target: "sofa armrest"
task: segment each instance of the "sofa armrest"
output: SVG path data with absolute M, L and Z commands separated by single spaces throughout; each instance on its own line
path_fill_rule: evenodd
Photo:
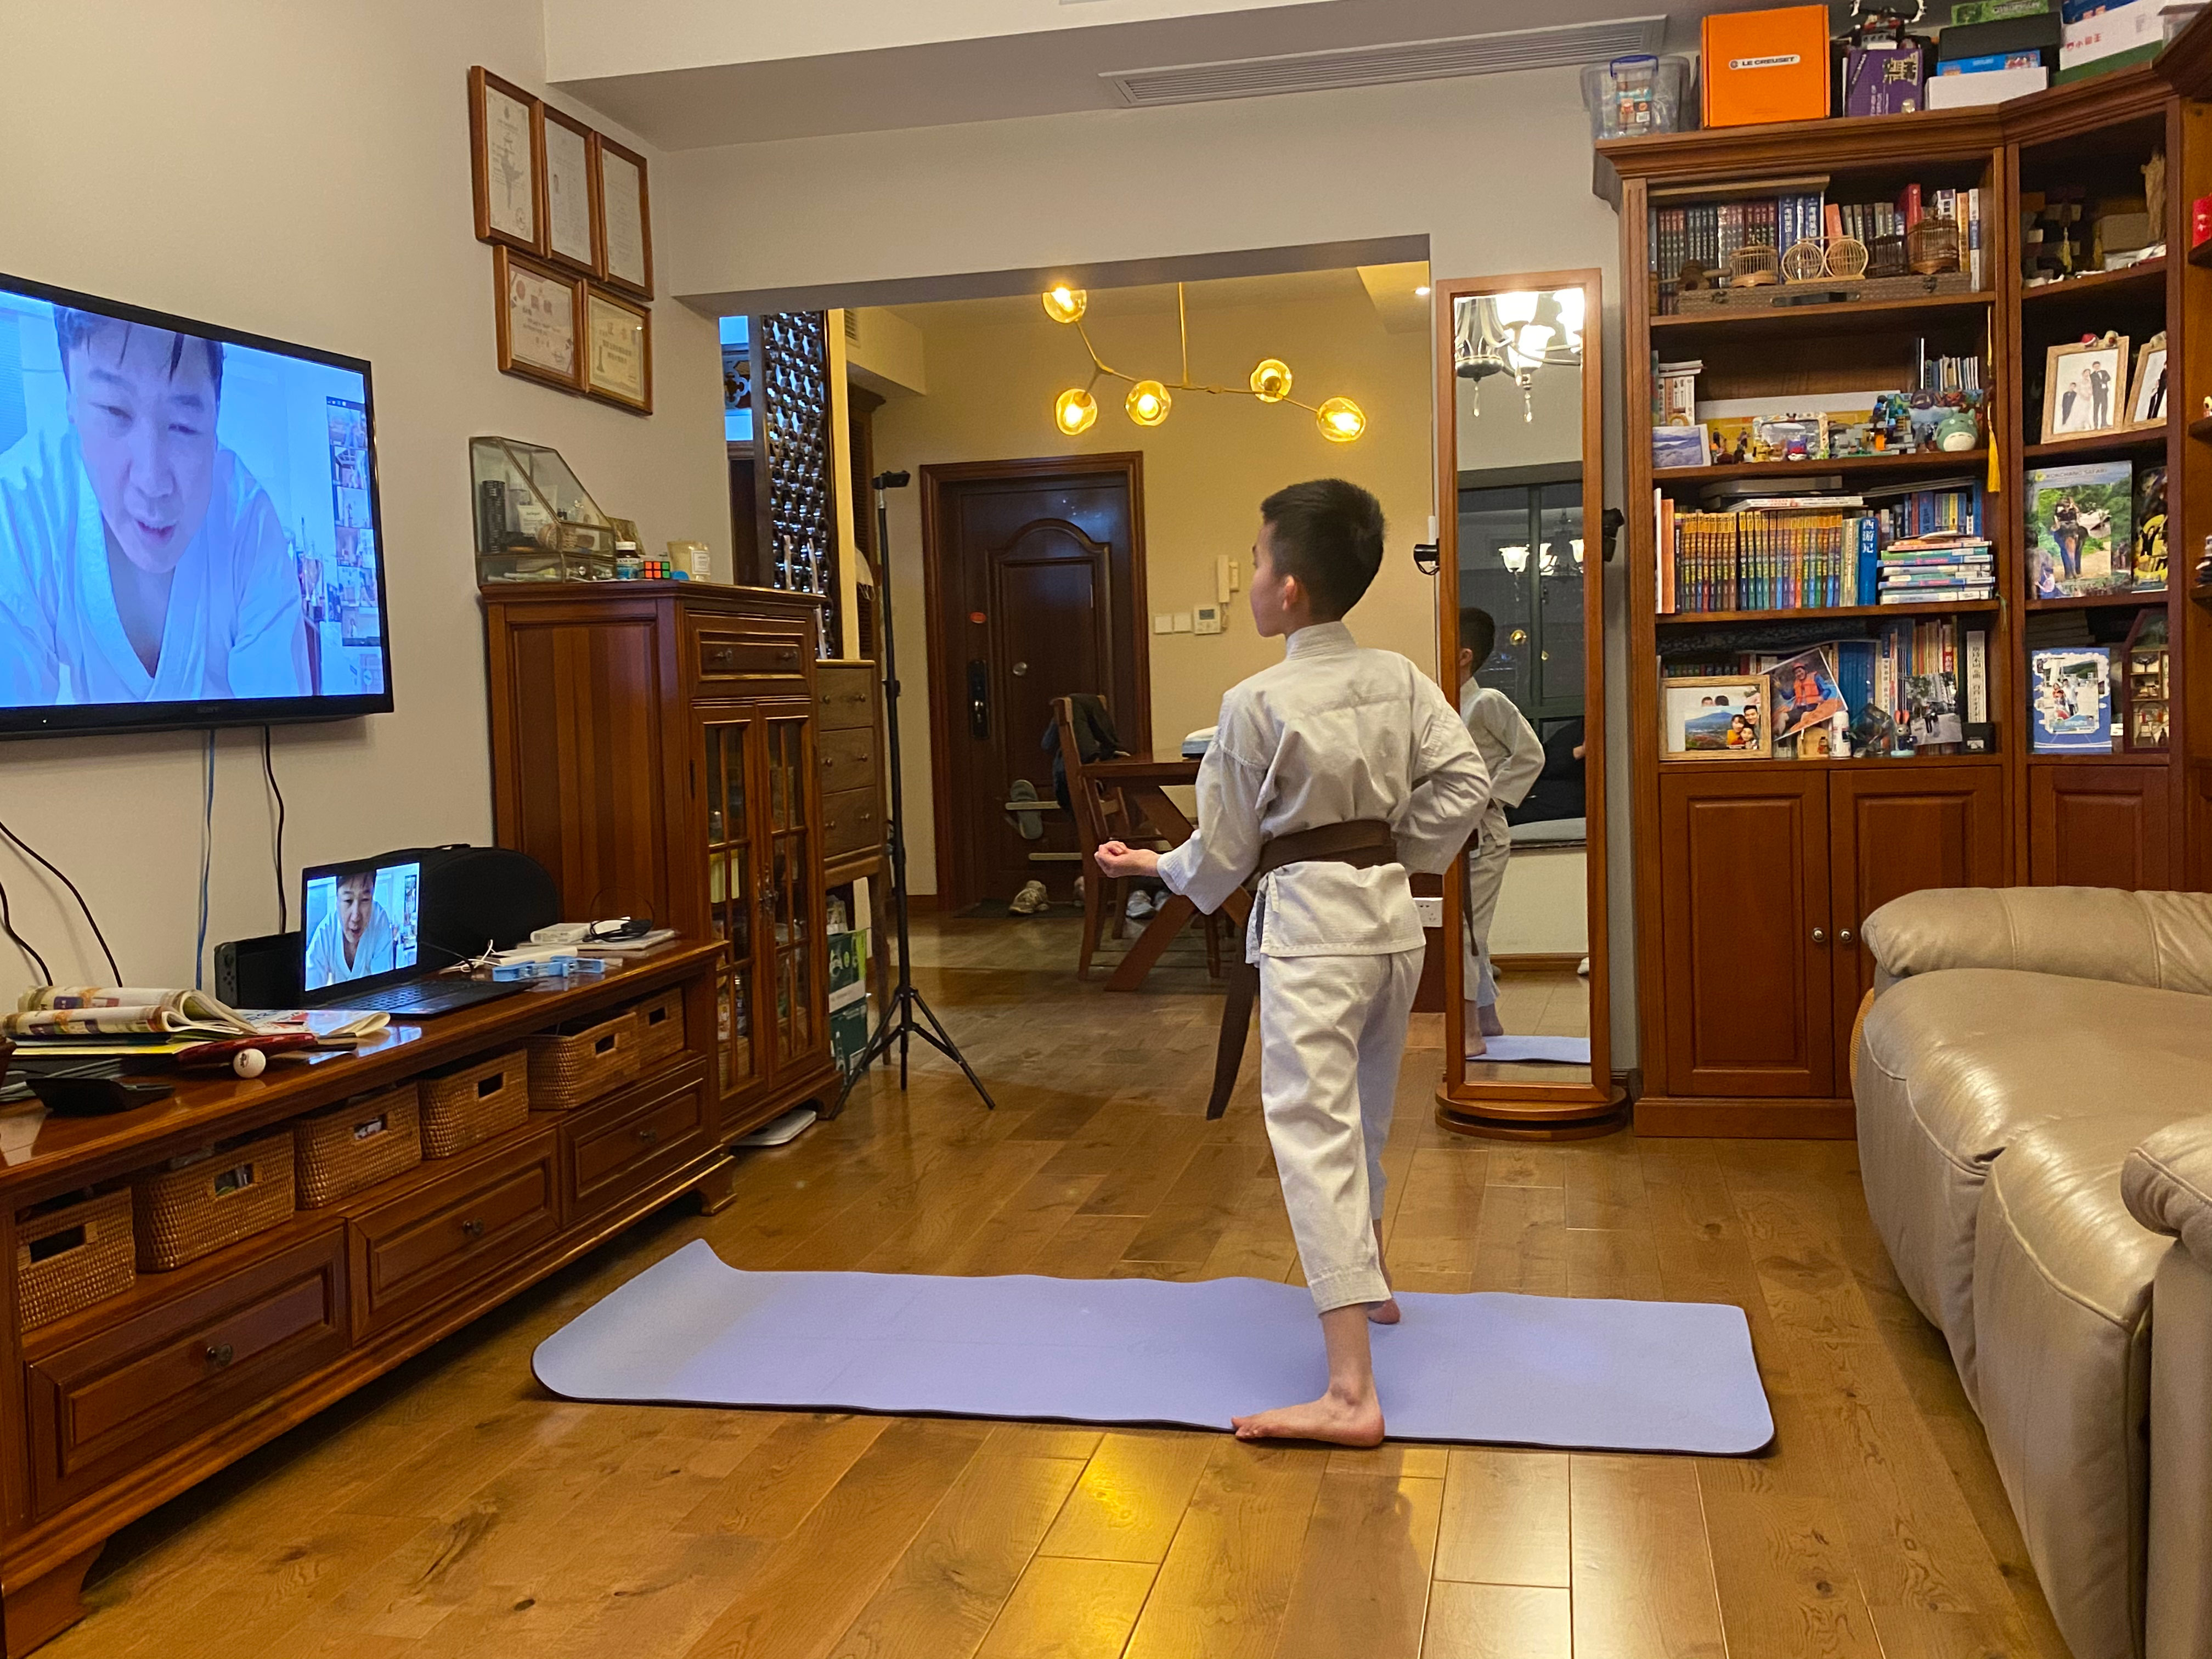
M 2130 1213 L 2148 1230 L 2179 1238 L 2194 1260 L 2212 1268 L 2212 1115 L 2177 1121 L 2154 1132 L 2127 1156 L 2122 1172 L 2122 1196 Z
M 1884 975 L 1893 979 L 1946 969 L 1986 968 L 2039 972 L 2212 995 L 2212 894 L 2057 887 L 1923 890 L 1885 903 L 1863 921 L 1863 935 Z

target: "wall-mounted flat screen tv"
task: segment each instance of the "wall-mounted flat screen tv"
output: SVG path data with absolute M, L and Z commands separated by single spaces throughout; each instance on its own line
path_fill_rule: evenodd
M 0 736 L 333 719 L 393 708 L 369 363 L 0 275 Z

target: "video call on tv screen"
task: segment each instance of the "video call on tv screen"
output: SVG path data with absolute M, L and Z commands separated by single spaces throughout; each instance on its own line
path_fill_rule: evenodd
M 368 364 L 0 276 L 0 734 L 259 722 L 386 712 L 392 708 Z

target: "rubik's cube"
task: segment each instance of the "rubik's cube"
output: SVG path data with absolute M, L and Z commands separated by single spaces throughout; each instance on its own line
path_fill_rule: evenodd
M 649 557 L 643 558 L 641 574 L 644 580 L 672 580 L 673 565 L 670 559 L 664 557 Z

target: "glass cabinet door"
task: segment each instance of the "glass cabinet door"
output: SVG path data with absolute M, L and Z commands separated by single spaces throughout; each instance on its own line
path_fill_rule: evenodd
M 762 1057 L 755 1048 L 756 1018 L 754 908 L 760 901 L 755 862 L 758 849 L 750 816 L 752 790 L 749 773 L 757 738 L 754 720 L 744 719 L 708 722 L 702 728 L 705 755 L 708 896 L 712 935 L 728 947 L 717 993 L 718 1079 L 724 1096 L 738 1091 L 759 1077 Z
M 767 747 L 769 880 L 765 908 L 773 922 L 773 965 L 778 1060 L 806 1054 L 827 1040 L 821 1013 L 815 1004 L 814 982 L 819 945 L 815 936 L 805 788 L 811 761 L 811 716 L 771 717 L 765 721 Z

